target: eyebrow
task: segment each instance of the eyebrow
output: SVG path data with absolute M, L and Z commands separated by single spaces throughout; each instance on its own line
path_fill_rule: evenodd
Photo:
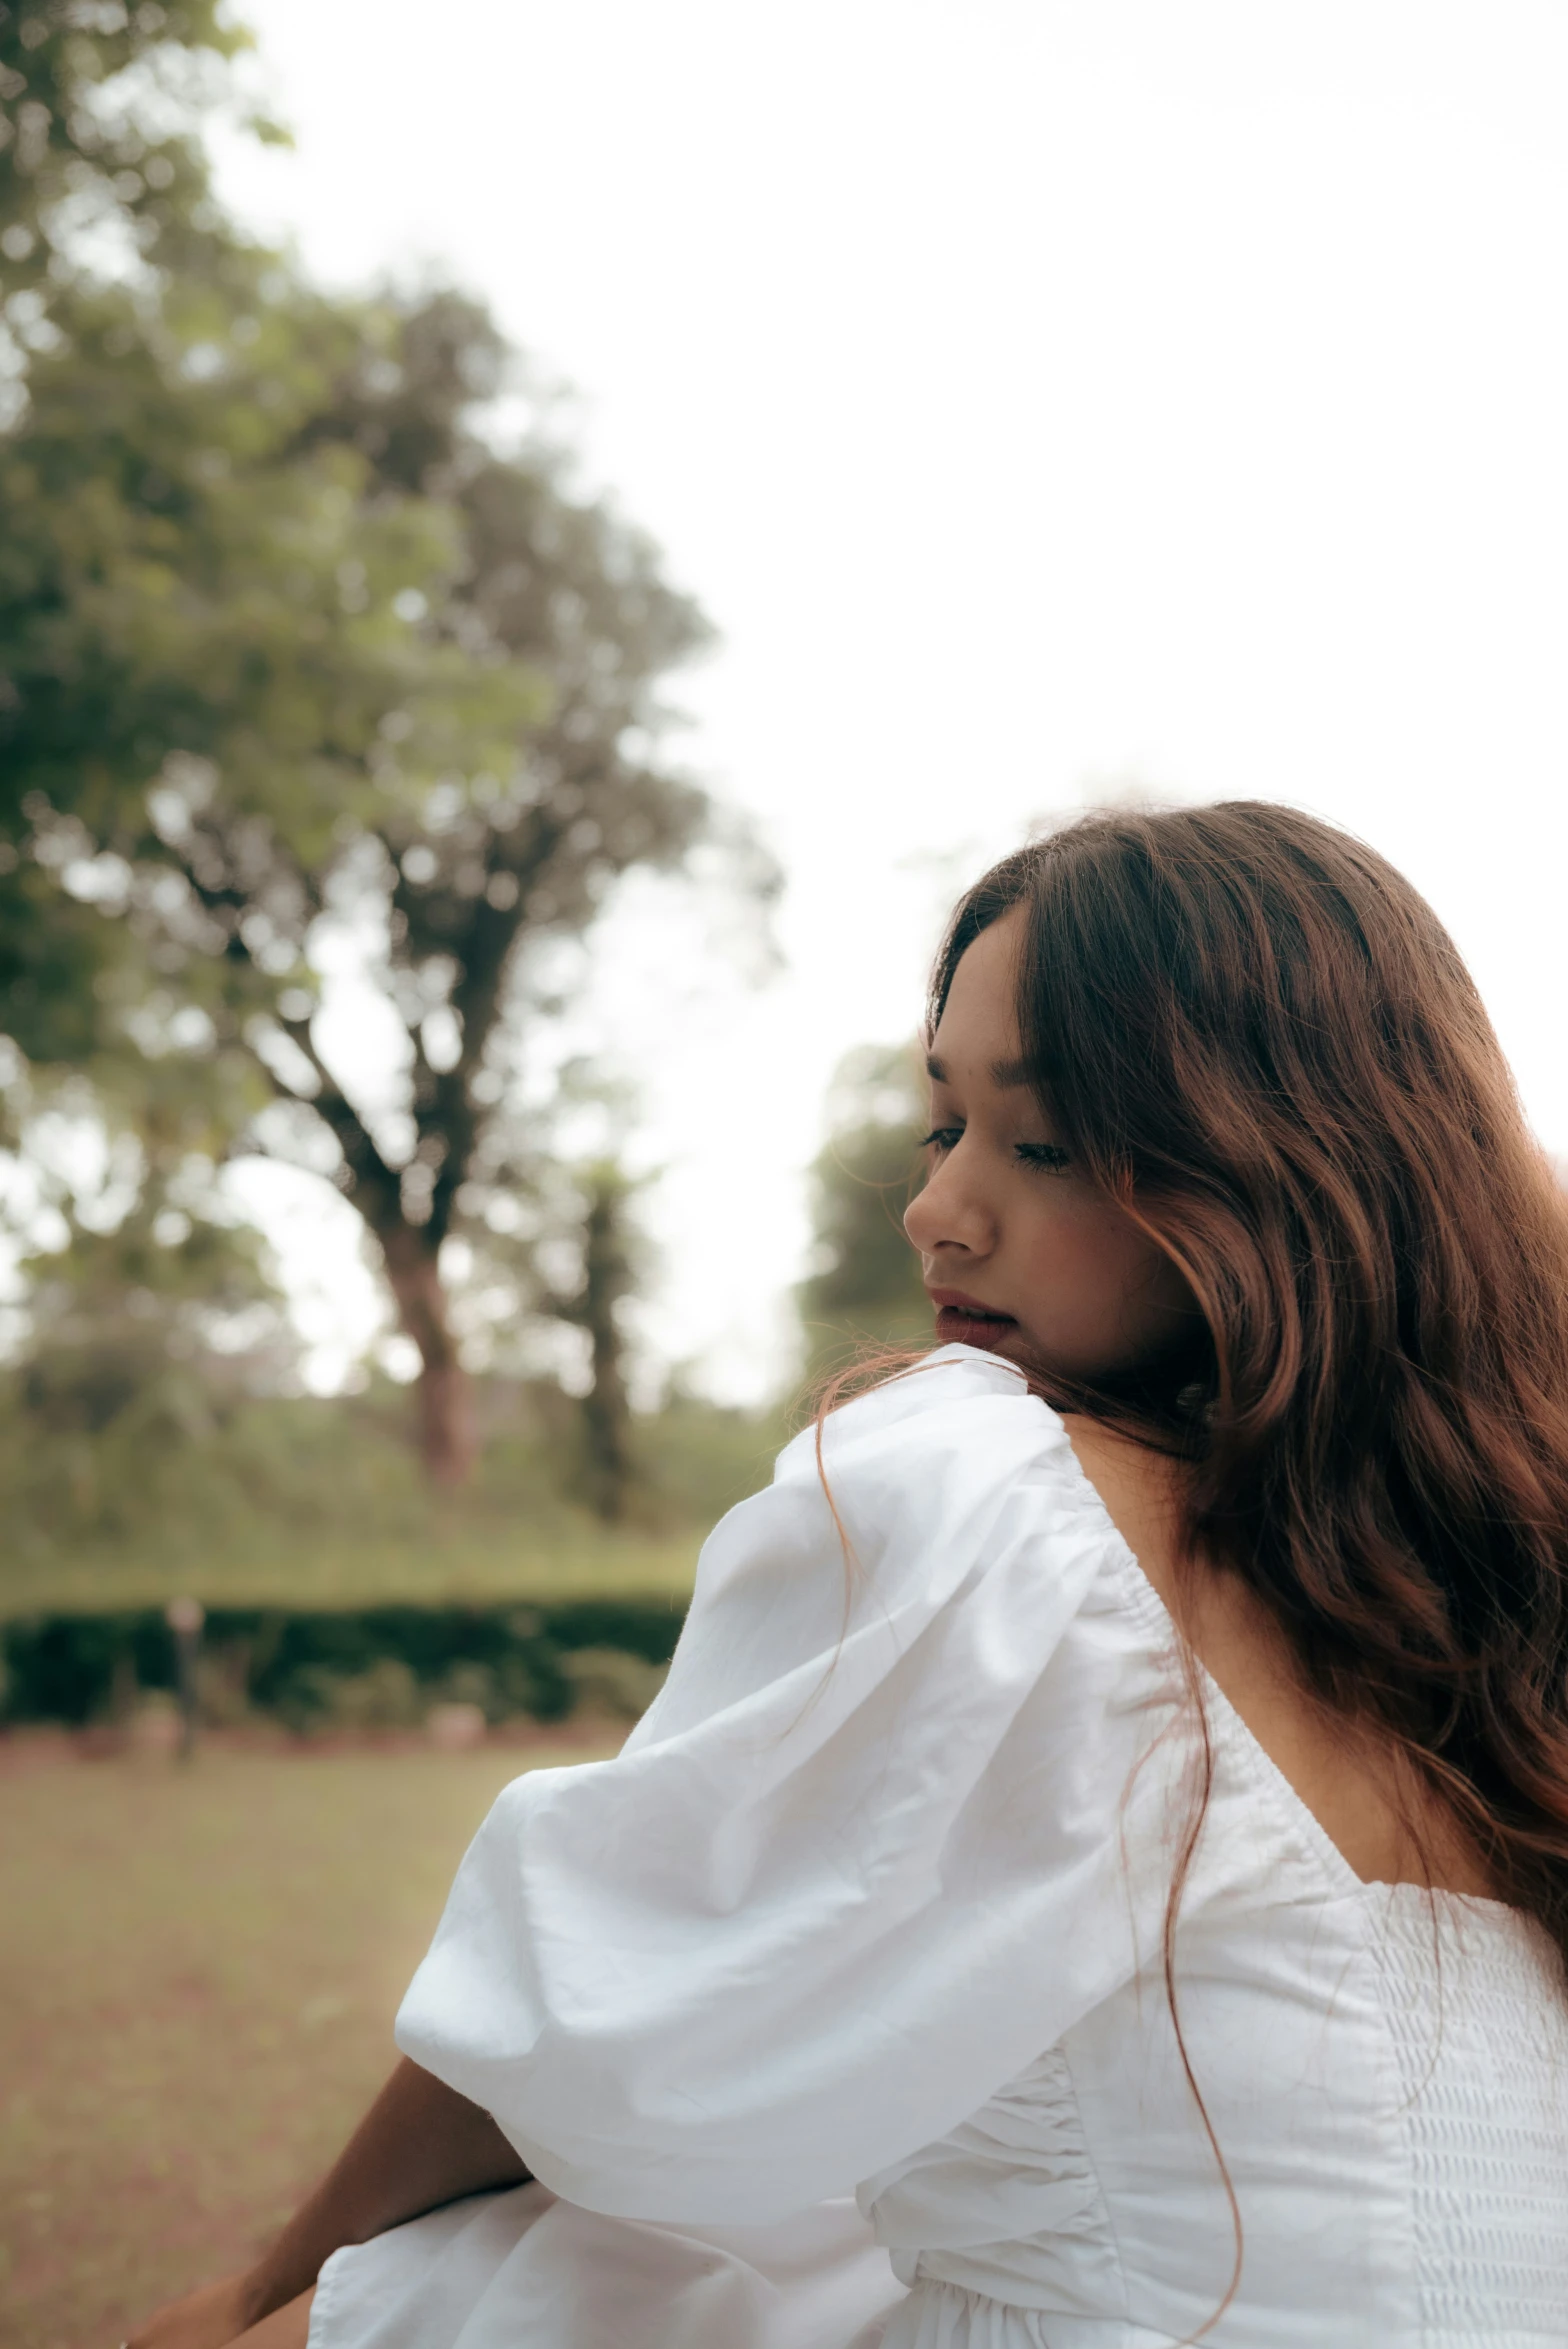
M 994 1084 L 1003 1089 L 1030 1085 L 1033 1080 L 1028 1061 L 1021 1059 L 992 1061 L 988 1072 Z M 947 1083 L 949 1079 L 946 1065 L 934 1055 L 927 1055 L 926 1072 L 935 1083 Z

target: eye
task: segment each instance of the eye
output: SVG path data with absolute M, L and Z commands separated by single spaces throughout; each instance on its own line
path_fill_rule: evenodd
M 933 1149 L 939 1154 L 943 1154 L 955 1147 L 962 1136 L 964 1129 L 960 1126 L 940 1126 L 935 1128 L 923 1138 L 920 1147 Z
M 1024 1164 L 1050 1171 L 1061 1171 L 1070 1164 L 1070 1153 L 1061 1146 L 1051 1143 L 1024 1143 L 1015 1145 L 1015 1154 Z

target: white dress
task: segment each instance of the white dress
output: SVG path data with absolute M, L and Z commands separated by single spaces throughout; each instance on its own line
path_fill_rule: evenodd
M 531 1774 L 504 1790 L 468 1853 L 396 2031 L 406 2053 L 495 2114 L 539 2183 L 457 2204 L 328 2261 L 310 2328 L 313 2349 L 1173 2349 L 1210 2323 L 1231 2284 L 1237 2241 L 1225 2184 L 1180 2057 L 1160 1956 L 1173 1853 L 1190 1809 L 1195 1738 L 1167 1616 L 1077 1465 L 1061 1424 L 998 1359 L 956 1346 L 830 1420 L 824 1459 L 849 1565 L 805 1434 L 783 1452 L 773 1486 L 729 1514 L 703 1550 L 693 1608 L 666 1688 L 615 1761 Z M 1204 2340 L 1224 2349 L 1535 2349 L 1568 2342 L 1568 2002 L 1544 1936 L 1498 1904 L 1359 1882 L 1211 1683 L 1214 1787 L 1175 1934 L 1175 1983 L 1186 2048 L 1240 2212 L 1240 2279 Z

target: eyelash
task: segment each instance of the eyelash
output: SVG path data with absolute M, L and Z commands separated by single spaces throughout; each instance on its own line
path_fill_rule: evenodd
M 1019 1144 L 1014 1146 L 1016 1156 L 1026 1165 L 1046 1171 L 1062 1171 L 1070 1162 L 1070 1154 L 1060 1145 L 1044 1143 L 1040 1144 Z M 960 1127 L 937 1127 L 924 1137 L 921 1146 L 944 1153 L 953 1148 L 961 1137 L 964 1129 Z

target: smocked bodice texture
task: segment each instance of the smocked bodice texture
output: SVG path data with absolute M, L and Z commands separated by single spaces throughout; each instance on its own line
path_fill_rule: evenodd
M 1349 1886 L 1259 1937 L 1250 1957 L 1227 1947 L 1202 1997 L 1177 1984 L 1195 2072 L 1239 2200 L 1243 2254 L 1235 2301 L 1210 2338 L 1241 2343 L 1420 2343 L 1427 2349 L 1568 2342 L 1568 2043 L 1555 1958 L 1517 1918 L 1491 1904 L 1428 1899 L 1411 1888 Z M 889 2349 L 1168 2349 L 1220 2302 L 1235 2252 L 1214 2160 L 1181 2069 L 1161 1983 L 1147 1974 L 1127 1985 L 953 2133 L 865 2184 L 860 2198 L 911 2297 L 885 2335 Z M 1275 1799 L 1266 1768 L 1252 1773 L 1259 1803 Z
M 825 1460 L 850 1560 L 801 1446 L 713 1538 L 670 1685 L 617 1762 L 519 1780 L 480 1832 L 398 2026 L 405 2050 L 496 2114 L 539 2183 L 442 2211 L 328 2263 L 311 2328 L 313 2349 L 1172 2349 L 1193 2334 L 1231 2349 L 1531 2349 L 1568 2342 L 1568 2010 L 1556 1957 L 1533 1926 L 1497 1904 L 1359 1882 L 1212 1684 L 1203 1691 L 1215 1765 L 1208 1811 L 1178 1912 L 1174 1986 L 1189 2081 L 1160 1959 L 1173 1850 L 1193 1797 L 1193 1724 L 1168 1617 L 1078 1469 L 1060 1423 L 995 1360 L 957 1347 L 834 1421 Z

